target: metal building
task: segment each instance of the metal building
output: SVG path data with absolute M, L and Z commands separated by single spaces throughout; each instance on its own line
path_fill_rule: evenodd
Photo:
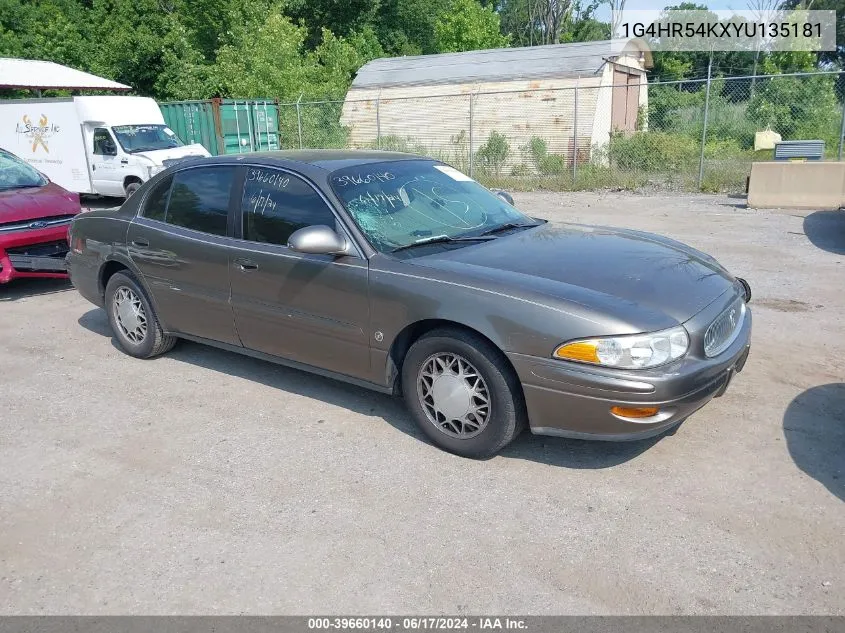
M 350 130 L 350 146 L 394 145 L 397 137 L 414 149 L 423 148 L 442 155 L 450 147 L 458 154 L 469 145 L 476 152 L 494 131 L 506 137 L 511 148 L 524 148 L 534 136 L 542 139 L 550 151 L 567 160 L 589 160 L 591 149 L 606 143 L 612 130 L 633 131 L 638 127 L 638 113 L 647 106 L 646 71 L 652 64 L 651 53 L 640 40 L 585 42 L 408 57 L 380 58 L 361 67 L 347 94 L 340 121 Z

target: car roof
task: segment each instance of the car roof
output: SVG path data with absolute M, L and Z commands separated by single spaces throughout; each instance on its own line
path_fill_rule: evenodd
M 373 150 L 306 149 L 301 150 L 290 150 L 255 152 L 206 158 L 201 160 L 219 163 L 237 162 L 247 159 L 267 164 L 280 163 L 292 161 L 307 164 L 330 171 L 351 166 L 390 161 L 407 160 L 432 160 L 431 158 L 407 153 Z

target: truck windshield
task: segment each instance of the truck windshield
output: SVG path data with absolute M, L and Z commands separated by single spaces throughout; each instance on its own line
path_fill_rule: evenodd
M 116 126 L 112 128 L 117 139 L 124 151 L 131 153 L 175 148 L 184 145 L 171 129 L 165 125 L 153 124 L 147 125 L 132 125 Z
M 0 150 L 0 190 L 4 190 L 20 188 L 32 188 L 44 186 L 49 182 L 47 178 L 23 160 L 7 152 Z

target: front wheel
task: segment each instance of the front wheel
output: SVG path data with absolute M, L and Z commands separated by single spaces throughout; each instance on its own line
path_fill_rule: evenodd
M 135 181 L 131 181 L 125 185 L 124 189 L 125 191 L 125 195 L 127 199 L 131 197 L 141 187 L 142 183 Z
M 170 350 L 176 342 L 176 338 L 164 334 L 155 312 L 144 291 L 135 278 L 128 271 L 115 273 L 108 281 L 105 294 L 107 311 L 110 324 L 121 349 L 130 355 L 140 358 L 150 358 Z
M 422 430 L 431 441 L 444 450 L 466 457 L 485 458 L 495 454 L 514 439 L 525 427 L 527 417 L 521 387 L 515 374 L 502 353 L 487 340 L 471 332 L 450 328 L 434 330 L 417 340 L 408 351 L 402 367 L 402 386 L 406 404 Z

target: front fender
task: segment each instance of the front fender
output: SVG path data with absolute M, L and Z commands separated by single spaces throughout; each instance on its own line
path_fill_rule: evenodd
M 375 375 L 386 375 L 388 384 L 392 378 L 390 351 L 399 336 L 415 323 L 434 320 L 452 322 L 476 331 L 486 337 L 504 353 L 513 352 L 547 358 L 559 344 L 565 341 L 594 334 L 601 325 L 584 306 L 564 304 L 525 293 L 510 292 L 505 288 L 495 288 L 452 274 L 418 267 L 376 256 L 371 261 L 369 284 L 370 291 L 373 370 Z

